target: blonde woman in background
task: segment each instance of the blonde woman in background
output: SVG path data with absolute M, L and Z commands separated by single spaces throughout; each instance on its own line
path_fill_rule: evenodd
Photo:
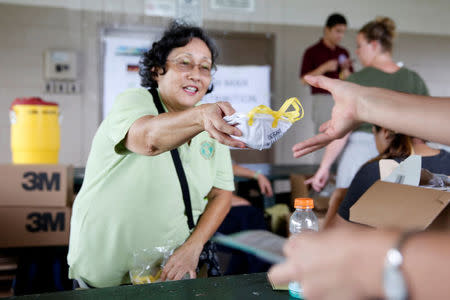
M 396 34 L 394 21 L 387 17 L 380 17 L 362 26 L 357 36 L 357 48 L 356 53 L 360 62 L 365 68 L 349 76 L 346 80 L 363 86 L 378 87 L 411 94 L 428 95 L 428 90 L 422 78 L 415 72 L 404 67 L 399 67 L 392 58 L 393 42 Z M 314 190 L 319 191 L 323 189 L 329 179 L 330 169 L 337 158 L 341 155 L 337 169 L 336 188 L 330 199 L 330 207 L 324 225 L 325 227 L 328 221 L 335 214 L 340 203 L 344 198 L 348 188 L 355 174 L 364 163 L 378 155 L 372 131 L 372 124 L 364 123 L 357 128 L 340 139 L 334 141 L 328 145 L 318 170 L 313 177 L 305 182 L 311 184 Z M 294 150 L 298 144 L 293 149 L 296 158 L 301 156 Z

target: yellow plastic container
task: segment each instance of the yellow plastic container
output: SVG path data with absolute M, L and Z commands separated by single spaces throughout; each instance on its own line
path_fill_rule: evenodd
M 44 101 L 38 98 L 15 99 L 10 108 L 11 134 L 11 141 L 12 159 L 14 164 L 57 164 L 58 160 L 60 145 L 60 136 L 59 113 L 58 104 Z

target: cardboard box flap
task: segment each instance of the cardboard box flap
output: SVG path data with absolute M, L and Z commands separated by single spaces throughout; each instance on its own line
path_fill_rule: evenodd
M 396 227 L 402 229 L 417 229 L 422 230 L 426 229 L 447 206 L 450 201 L 450 192 L 425 188 L 410 186 L 387 182 L 377 181 L 373 186 L 366 191 L 350 210 L 350 220 L 354 222 L 360 223 L 375 227 Z

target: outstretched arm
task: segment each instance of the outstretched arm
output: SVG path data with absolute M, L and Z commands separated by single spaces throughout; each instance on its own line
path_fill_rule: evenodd
M 332 118 L 320 127 L 321 133 L 309 139 L 295 145 L 294 152 L 298 152 L 302 155 L 312 152 L 325 146 L 335 139 L 340 138 L 364 122 L 375 124 L 405 134 L 445 144 L 450 144 L 450 136 L 447 129 L 450 128 L 450 120 L 448 116 L 450 111 L 450 98 L 439 98 L 401 93 L 379 88 L 364 87 L 348 82 L 327 78 L 323 76 L 306 76 L 305 80 L 311 85 L 328 90 L 333 96 L 335 103 L 332 113 Z M 421 121 L 424 117 L 427 121 L 426 125 Z
M 175 148 L 187 142 L 202 131 L 207 131 L 209 135 L 217 140 L 221 143 L 233 147 L 244 148 L 245 144 L 230 137 L 230 135 L 240 136 L 241 132 L 236 128 L 226 123 L 223 119 L 224 116 L 233 114 L 234 110 L 230 104 L 226 102 L 220 102 L 212 104 L 205 104 L 197 106 L 181 112 L 169 112 L 158 115 L 148 115 L 140 118 L 133 123 L 126 136 L 125 145 L 128 150 L 140 154 L 153 156 Z

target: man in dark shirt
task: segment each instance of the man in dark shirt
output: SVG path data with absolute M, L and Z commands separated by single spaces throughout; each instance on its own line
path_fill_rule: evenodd
M 324 35 L 318 42 L 307 49 L 304 53 L 299 77 L 302 82 L 305 75 L 324 75 L 331 78 L 337 78 L 344 79 L 348 77 L 353 71 L 349 54 L 347 50 L 339 45 L 345 33 L 347 27 L 347 23 L 345 17 L 339 14 L 333 14 L 328 17 L 324 30 Z M 313 96 L 313 120 L 317 128 L 330 118 L 333 102 L 330 93 L 320 88 L 311 87 L 311 92 Z

